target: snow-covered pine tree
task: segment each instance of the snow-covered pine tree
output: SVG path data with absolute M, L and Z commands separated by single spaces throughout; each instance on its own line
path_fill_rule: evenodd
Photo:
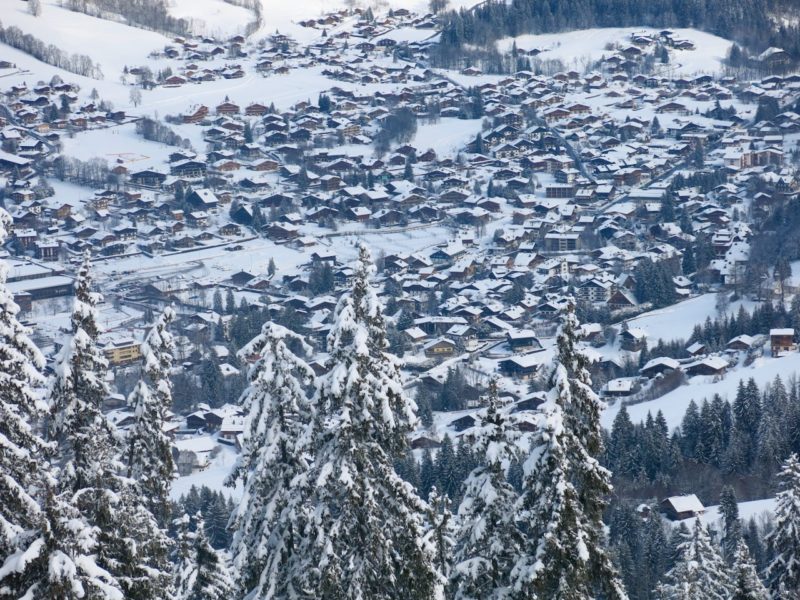
M 71 319 L 71 334 L 66 337 L 56 363 L 55 376 L 50 389 L 50 410 L 49 433 L 57 446 L 58 452 L 55 462 L 59 499 L 66 504 L 73 503 L 85 526 L 97 529 L 96 547 L 83 549 L 88 552 L 94 551 L 99 566 L 107 571 L 129 600 L 166 598 L 169 576 L 166 563 L 168 540 L 142 502 L 141 494 L 132 488 L 133 481 L 119 476 L 125 467 L 119 459 L 121 444 L 115 430 L 102 411 L 102 404 L 109 391 L 106 381 L 107 361 L 96 343 L 98 332 L 96 306 L 102 296 L 91 291 L 91 264 L 88 252 L 79 270 L 75 286 L 75 297 Z
M 732 581 L 733 589 L 731 600 L 769 600 L 769 594 L 764 585 L 758 576 L 755 564 L 750 555 L 747 544 L 740 538 L 734 556 L 732 571 Z
M 265 600 L 290 596 L 295 590 L 298 560 L 293 554 L 303 524 L 296 479 L 303 476 L 308 470 L 306 431 L 311 421 L 311 408 L 305 391 L 315 376 L 309 365 L 289 348 L 291 341 L 307 352 L 311 350 L 300 336 L 273 322 L 266 322 L 258 336 L 240 350 L 240 356 L 259 356 L 249 370 L 249 386 L 242 397 L 242 406 L 249 419 L 249 428 L 245 431 L 242 453 L 226 483 L 231 486 L 243 481 L 243 496 L 232 517 L 234 533 L 231 550 L 239 587 L 247 596 Z
M 47 408 L 36 389 L 44 386 L 44 378 L 41 372 L 45 360 L 28 336 L 30 332 L 16 319 L 19 309 L 6 285 L 7 266 L 4 260 L 0 264 L 0 438 L 3 450 L 0 454 L 0 588 L 9 596 L 21 598 L 36 579 L 26 568 L 25 561 L 34 559 L 42 543 L 42 526 L 46 521 L 46 515 L 41 507 L 43 490 L 48 483 L 49 464 L 44 460 L 49 447 L 37 432 L 37 424 Z M 0 208 L 0 244 L 6 239 L 6 227 L 12 222 L 7 212 Z
M 106 377 L 108 362 L 96 343 L 98 333 L 96 304 L 102 299 L 100 295 L 91 291 L 91 264 L 88 252 L 79 270 L 75 284 L 75 297 L 71 319 L 71 333 L 65 339 L 56 360 L 55 376 L 51 385 L 49 434 L 58 445 L 57 463 L 60 489 L 80 493 L 82 497 L 103 496 L 103 490 L 111 488 L 121 465 L 117 461 L 117 441 L 112 427 L 101 411 L 102 403 L 109 393 Z M 93 505 L 98 498 L 93 498 L 86 504 Z M 85 493 L 81 490 L 92 490 Z
M 334 322 L 328 337 L 329 371 L 318 383 L 312 439 L 314 462 L 308 479 L 307 504 L 312 514 L 298 552 L 306 561 L 302 570 L 303 592 L 309 596 L 329 599 L 422 600 L 434 597 L 443 579 L 434 564 L 433 550 L 425 540 L 423 522 L 427 504 L 419 498 L 411 485 L 401 479 L 394 470 L 393 460 L 407 448 L 406 436 L 416 421 L 414 403 L 407 398 L 402 387 L 397 360 L 386 353 L 386 341 L 380 304 L 370 284 L 370 277 L 374 269 L 367 249 L 362 245 L 351 291 L 343 295 L 336 308 Z
M 210 544 L 206 534 L 202 515 L 199 511 L 192 517 L 185 515 L 174 521 L 177 534 L 175 565 L 173 576 L 173 594 L 170 600 L 230 600 L 235 597 L 235 586 L 231 577 L 224 555 L 216 551 Z
M 666 575 L 665 582 L 659 585 L 655 593 L 658 600 L 729 600 L 732 593 L 732 587 L 725 563 L 711 540 L 707 527 L 697 519 L 693 529 L 678 546 L 678 558 L 675 565 Z
M 7 561 L 0 571 L 0 595 L 20 599 L 101 600 L 122 600 L 126 598 L 115 577 L 98 564 L 94 553 L 98 545 L 97 530 L 89 526 L 76 507 L 71 493 L 56 494 L 54 479 L 48 479 L 43 492 L 42 517 L 40 524 L 39 536 L 29 553 L 17 556 L 14 562 Z M 16 577 L 10 581 L 23 584 L 24 588 L 8 586 L 10 572 Z
M 174 310 L 168 306 L 158 318 L 142 344 L 141 350 L 144 361 L 143 375 L 129 396 L 128 403 L 134 409 L 135 422 L 128 435 L 126 442 L 127 475 L 137 483 L 147 507 L 162 527 L 168 526 L 170 505 L 169 494 L 174 468 L 170 439 L 162 432 L 166 414 L 172 407 L 172 386 L 169 374 L 173 362 L 174 340 L 168 328 L 175 318 Z
M 785 462 L 779 476 L 781 488 L 777 495 L 777 502 L 775 512 L 775 528 L 766 538 L 774 558 L 767 568 L 766 576 L 769 588 L 775 598 L 783 600 L 800 598 L 800 459 L 797 454 L 792 454 Z
M 516 526 L 514 510 L 519 496 L 507 479 L 507 469 L 516 456 L 516 432 L 509 422 L 509 417 L 498 394 L 496 381 L 492 380 L 489 387 L 486 414 L 480 417 L 478 425 L 470 436 L 473 449 L 481 464 L 470 473 L 464 483 L 464 494 L 458 510 L 459 523 L 451 582 L 454 598 L 461 600 L 496 599 L 509 597 L 510 576 L 521 547 L 520 534 Z
M 522 552 L 512 573 L 514 595 L 518 598 L 578 599 L 599 596 L 611 600 L 624 600 L 628 596 L 606 548 L 606 539 L 602 518 L 606 496 L 611 492 L 610 473 L 599 464 L 597 457 L 603 452 L 599 418 L 602 404 L 592 389 L 585 358 L 576 347 L 578 322 L 571 303 L 565 312 L 557 340 L 558 351 L 550 378 L 551 388 L 540 410 L 540 428 L 524 466 L 523 488 L 518 509 L 521 528 L 525 535 Z

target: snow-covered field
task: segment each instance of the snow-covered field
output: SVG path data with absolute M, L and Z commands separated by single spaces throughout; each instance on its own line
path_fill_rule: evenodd
M 658 410 L 662 411 L 668 424 L 671 429 L 679 426 L 691 399 L 700 404 L 705 397 L 710 400 L 715 393 L 731 401 L 735 398 L 739 380 L 747 380 L 752 377 L 760 387 L 771 382 L 779 375 L 784 380 L 800 372 L 800 354 L 792 353 L 778 358 L 764 357 L 758 358 L 749 367 L 738 367 L 728 372 L 723 379 L 717 381 L 712 377 L 695 377 L 689 380 L 689 385 L 681 387 L 655 400 L 627 406 L 632 421 L 638 422 L 646 418 L 648 412 L 655 414 Z M 606 409 L 602 416 L 602 426 L 610 428 L 619 409 L 619 401 Z
M 191 19 L 193 25 L 192 30 L 199 34 L 226 37 L 243 33 L 247 24 L 255 18 L 252 12 L 242 7 L 236 6 L 220 0 L 170 0 L 170 14 L 177 18 Z
M 610 47 L 615 44 L 626 45 L 632 33 L 643 34 L 659 33 L 655 28 L 601 28 L 549 34 L 519 36 L 515 38 L 507 38 L 498 42 L 498 49 L 508 51 L 515 41 L 518 48 L 528 50 L 536 48 L 543 51 L 539 59 L 559 59 L 569 68 L 574 68 L 582 71 L 591 63 L 614 52 Z M 671 51 L 671 62 L 667 70 L 672 74 L 716 73 L 722 70 L 722 63 L 732 44 L 729 40 L 693 29 L 673 29 L 677 37 L 694 43 L 697 50 Z
M 413 143 L 419 149 L 434 149 L 440 156 L 449 153 L 454 153 L 468 142 L 474 139 L 481 130 L 482 124 L 480 120 L 464 120 L 453 118 L 442 118 L 438 123 L 427 125 L 419 125 Z
M 218 454 L 211 459 L 209 465 L 206 469 L 195 472 L 190 475 L 178 478 L 172 483 L 171 496 L 173 500 L 177 500 L 189 491 L 192 486 L 200 487 L 205 485 L 214 490 L 221 491 L 226 495 L 238 500 L 241 495 L 241 487 L 231 488 L 225 486 L 224 481 L 232 469 L 237 459 L 238 453 L 235 449 L 220 443 Z M 194 439 L 180 441 L 185 446 L 190 446 Z M 203 443 L 203 436 L 195 439 Z
M 92 158 L 101 158 L 112 164 L 121 162 L 130 168 L 136 169 L 159 165 L 166 161 L 169 154 L 176 148 L 160 143 L 147 141 L 136 133 L 134 124 L 126 124 L 121 126 L 77 132 L 74 137 L 64 136 L 62 140 L 64 152 L 68 155 L 81 160 L 88 160 Z
M 758 500 L 738 503 L 739 517 L 746 522 L 753 518 L 759 521 L 761 517 L 773 514 L 777 503 L 775 498 L 769 498 Z M 702 522 L 712 526 L 718 526 L 721 517 L 718 505 L 706 507 L 706 511 L 700 518 Z M 695 519 L 688 519 L 682 522 L 691 527 L 694 523 Z
M 653 310 L 628 321 L 629 327 L 642 329 L 646 334 L 650 345 L 654 344 L 660 339 L 667 341 L 679 339 L 687 340 L 696 324 L 703 324 L 707 317 L 713 319 L 718 315 L 717 306 L 717 294 L 709 293 L 679 303 L 662 309 Z M 750 312 L 753 308 L 755 303 L 748 301 L 731 303 L 728 308 L 728 314 L 736 314 L 742 304 Z

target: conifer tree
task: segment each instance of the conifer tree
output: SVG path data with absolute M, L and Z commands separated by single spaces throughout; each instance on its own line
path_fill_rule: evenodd
M 532 450 L 524 465 L 525 473 L 519 511 L 526 537 L 522 554 L 513 570 L 514 592 L 521 598 L 573 599 L 600 596 L 610 599 L 626 599 L 627 594 L 607 551 L 602 519 L 606 496 L 611 492 L 610 473 L 599 465 L 597 458 L 603 453 L 599 420 L 602 404 L 592 390 L 585 357 L 576 349 L 578 324 L 571 304 L 565 313 L 557 341 L 558 351 L 550 379 L 551 389 L 540 409 L 540 428 Z
M 55 483 L 46 458 L 50 448 L 36 430 L 47 408 L 36 389 L 44 386 L 43 374 L 44 358 L 29 337 L 29 332 L 17 319 L 18 307 L 6 285 L 7 265 L 0 261 L 0 441 L 0 587 L 2 595 L 16 598 L 29 597 L 73 597 L 73 590 L 91 590 L 108 598 L 119 597 L 112 578 L 97 567 L 90 553 L 94 545 L 93 532 L 75 517 L 73 508 L 55 495 L 53 488 Z M 6 238 L 6 226 L 12 222 L 7 212 L 0 209 L 0 242 Z
M 86 489 L 72 487 L 80 476 L 88 484 L 93 471 L 85 461 L 73 463 L 69 460 L 85 454 L 72 451 L 66 461 L 61 455 L 56 465 L 42 465 L 28 476 L 37 478 L 35 484 L 39 497 L 10 497 L 7 507 L 14 510 L 17 498 L 25 500 L 29 526 L 22 530 L 11 520 L 3 529 L 20 536 L 13 540 L 17 547 L 8 549 L 13 553 L 4 557 L 4 563 L 0 569 L 0 593 L 17 598 L 56 598 L 68 600 L 87 597 L 108 600 L 121 600 L 123 596 L 118 580 L 99 563 L 96 554 L 100 548 L 99 531 L 82 513 L 81 508 L 86 505 L 82 494 L 89 496 Z M 22 331 L 15 323 L 13 305 L 4 302 L 2 314 L 6 333 L 14 335 L 15 343 L 8 348 L 3 391 L 13 391 L 20 405 L 3 418 L 3 425 L 11 428 L 20 424 L 14 417 L 35 419 L 34 406 L 24 405 L 33 391 L 30 386 L 40 377 L 38 371 L 39 361 L 31 351 Z M 73 335 L 64 346 L 58 366 L 55 389 L 64 391 L 62 398 L 51 394 L 51 406 L 54 398 L 63 400 L 62 408 L 75 409 L 77 402 L 72 402 L 64 386 L 58 387 L 59 382 L 79 380 L 74 374 L 76 364 L 65 364 L 63 357 L 85 348 L 87 336 L 75 336 L 85 322 L 90 324 L 91 306 L 84 305 L 88 292 L 88 284 L 83 285 L 83 267 L 76 286 L 76 304 L 72 319 Z M 33 438 L 35 423 L 29 421 L 19 437 L 10 429 L 9 443 L 36 442 Z M 5 453 L 0 454 L 19 461 L 21 467 L 34 457 L 26 457 L 25 452 Z M 59 425 L 76 420 L 74 409 L 54 422 Z M 38 444 L 38 448 L 29 448 L 50 454 L 57 444 Z M 81 365 L 92 367 L 93 356 L 82 356 Z M 64 452 L 68 452 L 66 438 L 56 438 Z M 17 492 L 32 491 L 21 482 Z M 79 448 L 88 442 L 81 436 Z M 14 450 L 22 450 L 21 446 L 7 446 Z M 4 478 L 4 483 L 11 484 L 10 478 Z M 10 406 L 4 400 L 3 408 Z M 22 545 L 29 542 L 27 549 Z
M 49 479 L 45 488 L 39 535 L 29 553 L 17 556 L 5 563 L 0 571 L 0 588 L 3 594 L 16 598 L 57 598 L 61 600 L 75 600 L 87 598 L 94 600 L 121 600 L 125 597 L 116 578 L 97 563 L 95 554 L 98 544 L 96 529 L 89 526 L 82 517 L 69 493 L 56 493 L 55 480 Z
M 59 446 L 58 464 L 61 489 L 70 489 L 75 493 L 85 489 L 93 490 L 89 495 L 100 495 L 110 481 L 115 479 L 119 465 L 116 460 L 116 439 L 111 426 L 101 411 L 102 404 L 109 393 L 106 378 L 108 363 L 96 343 L 98 333 L 96 304 L 101 300 L 100 295 L 91 291 L 90 257 L 87 252 L 75 282 L 75 297 L 71 319 L 71 334 L 66 337 L 56 361 L 56 373 L 51 388 L 49 433 Z
M 172 384 L 169 376 L 173 361 L 174 339 L 168 329 L 175 317 L 174 310 L 168 306 L 159 317 L 142 344 L 141 350 L 144 361 L 143 374 L 129 398 L 129 403 L 134 409 L 135 422 L 127 440 L 127 476 L 136 481 L 147 507 L 162 526 L 166 526 L 169 518 L 169 493 L 174 470 L 170 439 L 162 432 L 167 412 L 172 409 Z
M 198 512 L 192 517 L 185 515 L 175 521 L 177 536 L 175 567 L 173 578 L 174 592 L 171 600 L 229 600 L 234 597 L 234 586 L 224 557 L 211 546 L 206 536 L 202 514 Z
M 313 467 L 308 477 L 307 504 L 312 514 L 297 553 L 305 559 L 302 575 L 304 594 L 332 599 L 425 600 L 439 593 L 443 578 L 434 565 L 433 550 L 424 538 L 423 519 L 428 506 L 393 469 L 393 459 L 407 449 L 406 437 L 415 423 L 414 403 L 405 396 L 399 374 L 397 360 L 386 353 L 385 329 L 378 299 L 369 282 L 374 268 L 367 249 L 362 245 L 351 291 L 342 296 L 336 308 L 334 322 L 328 337 L 329 371 L 319 382 L 316 398 L 316 413 L 312 427 Z
M 729 576 L 726 570 L 724 562 L 712 542 L 707 528 L 697 519 L 691 533 L 685 534 L 684 539 L 678 547 L 678 558 L 675 565 L 666 575 L 666 581 L 657 588 L 656 595 L 659 600 L 729 600 L 732 590 Z
M 449 499 L 446 495 L 439 493 L 435 486 L 433 486 L 428 497 L 428 516 L 426 526 L 426 539 L 433 549 L 435 565 L 444 580 L 449 580 L 451 570 L 453 549 L 455 544 L 455 525 Z
M 16 319 L 19 309 L 6 285 L 8 269 L 6 262 L 0 260 L 0 437 L 2 449 L 0 453 L 0 561 L 18 552 L 24 553 L 36 538 L 36 526 L 42 515 L 38 495 L 42 485 L 42 477 L 47 473 L 47 465 L 43 459 L 48 449 L 46 443 L 37 432 L 37 425 L 46 408 L 37 392 L 45 383 L 41 372 L 45 363 L 43 355 L 29 338 L 29 331 Z M 5 227 L 12 221 L 7 212 L 0 208 L 0 244 L 4 242 L 6 235 Z
M 751 557 L 746 543 L 740 539 L 735 552 L 732 570 L 732 581 L 733 589 L 731 600 L 769 600 L 769 595 L 764 585 L 759 578 L 757 572 L 755 564 Z
M 515 457 L 515 435 L 504 406 L 498 396 L 497 384 L 494 379 L 490 384 L 486 414 L 480 418 L 480 423 L 472 434 L 473 450 L 478 456 L 480 463 L 465 480 L 463 496 L 458 511 L 459 525 L 451 583 L 455 598 L 460 600 L 505 598 L 509 594 L 510 575 L 521 546 L 520 535 L 516 527 L 513 510 L 519 496 L 507 480 L 507 469 Z
M 262 332 L 240 351 L 240 356 L 258 356 L 249 371 L 250 385 L 243 396 L 242 407 L 249 417 L 249 427 L 245 432 L 242 452 L 233 471 L 226 482 L 230 485 L 242 480 L 244 488 L 243 497 L 231 519 L 235 532 L 232 545 L 233 562 L 241 590 L 263 599 L 286 596 L 298 592 L 295 588 L 296 568 L 299 560 L 294 553 L 301 527 L 302 508 L 295 493 L 296 479 L 305 475 L 308 469 L 305 432 L 310 421 L 310 407 L 305 390 L 313 378 L 313 372 L 306 362 L 288 348 L 292 341 L 308 352 L 309 348 L 298 335 L 275 323 L 266 322 Z
M 721 540 L 722 556 L 731 564 L 737 551 L 742 534 L 737 502 L 735 493 L 732 487 L 726 485 L 723 489 L 720 495 L 720 504 L 719 511 L 722 517 L 722 535 Z
M 775 512 L 775 528 L 767 537 L 768 544 L 774 558 L 767 568 L 766 576 L 769 588 L 775 598 L 795 598 L 800 586 L 800 460 L 796 454 L 792 454 L 785 462 L 779 476 L 781 488 L 777 495 L 777 502 Z
M 49 432 L 59 449 L 56 462 L 58 486 L 57 494 L 65 504 L 73 502 L 85 525 L 96 530 L 96 552 L 98 565 L 107 571 L 130 600 L 166 598 L 168 575 L 165 564 L 168 541 L 143 503 L 143 499 L 130 480 L 119 476 L 125 467 L 119 459 L 121 446 L 115 430 L 102 411 L 102 404 L 109 392 L 106 380 L 107 362 L 96 342 L 98 334 L 96 306 L 102 296 L 91 291 L 91 261 L 87 252 L 79 270 L 75 286 L 75 297 L 71 321 L 71 333 L 65 340 L 56 362 L 55 377 L 50 389 L 50 413 Z

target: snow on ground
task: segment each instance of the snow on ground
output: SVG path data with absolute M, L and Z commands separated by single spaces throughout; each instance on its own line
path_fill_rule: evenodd
M 762 517 L 774 514 L 776 503 L 776 498 L 768 498 L 759 500 L 738 503 L 739 517 L 744 521 L 748 521 L 752 518 L 756 518 L 757 523 Z M 702 522 L 710 526 L 718 528 L 722 518 L 720 513 L 718 504 L 706 507 L 706 512 L 700 518 Z M 694 526 L 695 518 L 673 522 L 674 526 L 684 522 L 690 529 Z
M 202 35 L 211 35 L 224 38 L 237 34 L 243 33 L 247 24 L 255 19 L 255 15 L 250 11 L 242 7 L 227 3 L 222 0 L 170 0 L 169 11 L 171 15 L 177 18 L 184 18 L 192 21 L 192 30 L 196 33 Z
M 678 339 L 688 340 L 696 324 L 702 325 L 708 316 L 713 320 L 718 314 L 716 307 L 717 293 L 708 293 L 673 305 L 665 308 L 651 311 L 629 320 L 628 324 L 630 328 L 640 328 L 644 330 L 651 346 L 660 339 L 667 341 Z M 729 304 L 728 314 L 736 314 L 743 302 L 739 301 Z M 752 311 L 755 303 L 745 300 L 744 305 L 747 310 Z
M 704 398 L 711 399 L 715 393 L 733 402 L 740 379 L 747 380 L 752 377 L 760 387 L 771 382 L 779 375 L 784 380 L 800 372 L 800 353 L 792 353 L 778 358 L 762 357 L 755 360 L 750 366 L 735 368 L 728 372 L 722 380 L 715 382 L 713 377 L 694 377 L 689 380 L 689 385 L 683 386 L 655 400 L 627 406 L 632 422 L 639 422 L 645 419 L 648 412 L 655 414 L 658 410 L 662 411 L 670 430 L 679 427 L 691 399 L 700 404 Z M 610 429 L 620 406 L 618 401 L 606 409 L 601 418 L 602 427 Z
M 74 137 L 66 136 L 62 137 L 62 142 L 65 154 L 84 161 L 94 158 L 106 159 L 110 164 L 119 163 L 125 164 L 128 168 L 136 170 L 150 166 L 155 166 L 167 161 L 170 153 L 175 150 L 174 146 L 148 141 L 136 134 L 135 124 L 124 124 L 124 125 L 101 129 L 89 130 L 76 133 Z
M 283 110 L 302 100 L 310 100 L 315 103 L 321 91 L 325 91 L 336 85 L 345 90 L 363 90 L 366 86 L 362 84 L 335 81 L 321 74 L 325 67 L 320 66 L 304 69 L 292 69 L 289 74 L 264 77 L 249 70 L 244 78 L 228 80 L 221 79 L 196 85 L 179 88 L 158 87 L 151 91 L 142 91 L 143 104 L 137 112 L 144 114 L 177 114 L 198 103 L 214 106 L 224 100 L 225 95 L 235 99 L 240 105 L 245 106 L 251 102 L 274 103 L 277 109 Z M 373 84 L 368 87 L 372 94 L 379 91 L 386 92 L 398 88 L 393 84 Z M 124 101 L 127 103 L 127 89 Z
M 192 485 L 199 487 L 204 485 L 213 490 L 219 491 L 237 501 L 240 497 L 242 492 L 241 486 L 230 488 L 224 486 L 224 481 L 232 469 L 237 459 L 238 454 L 235 449 L 224 444 L 220 444 L 218 453 L 212 458 L 209 466 L 203 470 L 194 472 L 190 475 L 177 478 L 173 483 L 171 490 L 171 498 L 176 501 L 183 495 L 189 492 Z
M 278 27 L 283 33 L 295 28 L 298 21 L 322 16 L 327 13 L 352 6 L 363 8 L 370 7 L 377 11 L 386 11 L 390 9 L 405 8 L 423 14 L 428 12 L 429 0 L 282 0 L 261 0 L 265 21 L 264 30 L 271 31 Z M 448 9 L 471 8 L 482 0 L 449 0 Z M 306 35 L 316 30 L 306 30 Z
M 608 48 L 614 44 L 627 45 L 631 33 L 644 34 L 658 33 L 658 29 L 629 27 L 631 28 L 599 28 L 550 34 L 524 35 L 513 38 L 506 38 L 498 42 L 498 48 L 502 51 L 510 50 L 515 40 L 518 48 L 528 50 L 536 48 L 544 51 L 538 57 L 543 60 L 554 59 L 561 60 L 567 68 L 573 68 L 582 72 L 594 61 L 614 53 Z M 722 71 L 722 62 L 733 43 L 711 34 L 692 29 L 672 29 L 677 38 L 690 41 L 695 44 L 696 50 L 670 51 L 671 64 L 667 68 L 671 74 L 713 73 Z
M 375 40 L 379 40 L 385 38 L 389 38 L 401 43 L 421 42 L 429 39 L 438 34 L 433 32 L 429 29 L 420 29 L 413 27 L 401 27 L 381 35 L 376 36 Z
M 442 118 L 438 123 L 419 125 L 413 141 L 414 146 L 423 151 L 431 148 L 440 156 L 454 153 L 463 148 L 469 141 L 473 140 L 481 130 L 482 123 L 480 119 L 465 120 L 454 118 Z
M 148 62 L 147 56 L 153 49 L 161 49 L 171 40 L 157 33 L 127 26 L 123 24 L 97 18 L 62 8 L 58 4 L 58 0 L 42 0 L 42 14 L 36 18 L 28 12 L 28 3 L 17 0 L 0 0 L 0 15 L 4 27 L 15 26 L 49 44 L 53 44 L 62 50 L 70 53 L 90 55 L 93 61 L 100 65 L 106 80 L 117 81 L 125 66 L 141 65 Z M 31 59 L 37 66 L 34 71 L 39 78 L 43 76 L 38 61 Z

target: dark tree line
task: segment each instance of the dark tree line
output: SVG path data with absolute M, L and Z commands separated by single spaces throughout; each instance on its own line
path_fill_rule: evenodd
M 635 293 L 638 301 L 642 303 L 650 302 L 654 308 L 661 308 L 675 303 L 676 299 L 675 285 L 672 278 L 676 273 L 670 263 L 664 261 L 654 262 L 649 259 L 645 259 L 637 265 L 634 271 L 634 277 L 636 281 Z
M 644 500 L 682 493 L 696 493 L 705 504 L 713 503 L 725 485 L 732 485 L 744 500 L 767 496 L 773 490 L 776 476 L 782 463 L 791 453 L 800 450 L 800 389 L 796 377 L 784 382 L 779 376 L 772 383 L 760 388 L 752 378 L 748 382 L 740 381 L 736 396 L 732 403 L 718 395 L 699 404 L 691 400 L 680 427 L 670 434 L 666 421 L 660 411 L 653 417 L 650 413 L 644 422 L 634 424 L 623 405 L 616 417 L 607 443 L 606 464 L 613 473 L 616 493 L 621 497 Z
M 396 110 L 386 117 L 381 124 L 380 129 L 374 139 L 377 152 L 384 153 L 388 151 L 392 143 L 397 142 L 403 143 L 412 139 L 417 129 L 417 120 L 416 116 L 412 110 L 406 107 L 403 107 Z
M 185 148 L 190 148 L 191 144 L 189 140 L 181 137 L 177 134 L 169 127 L 158 121 L 148 117 L 143 117 L 136 122 L 136 132 L 147 140 Z
M 685 523 L 671 528 L 660 518 L 642 518 L 635 505 L 625 501 L 614 504 L 608 513 L 609 539 L 615 563 L 623 578 L 629 598 L 633 600 L 654 600 L 663 598 L 656 590 L 658 584 L 664 581 L 668 572 L 675 567 L 681 556 L 679 545 L 690 533 Z M 767 530 L 752 518 L 745 522 L 739 518 L 735 495 L 729 488 L 720 495 L 719 501 L 722 526 L 714 542 L 730 567 L 734 562 L 735 546 L 741 541 L 746 545 L 757 573 L 763 573 L 772 555 L 764 540 Z M 732 595 L 736 599 L 764 598 L 756 595 Z

